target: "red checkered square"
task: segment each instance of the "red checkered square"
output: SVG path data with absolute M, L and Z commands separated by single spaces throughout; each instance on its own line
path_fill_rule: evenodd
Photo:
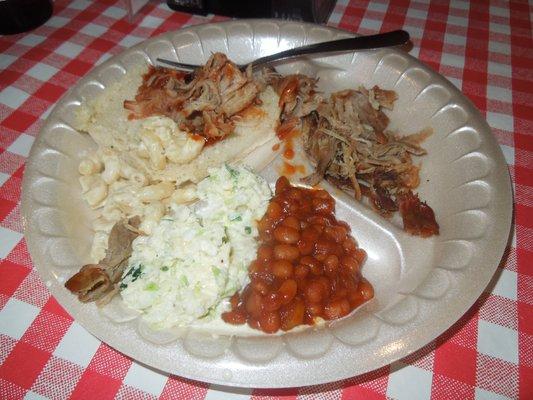
M 19 155 L 12 153 L 8 151 L 5 151 L 0 154 L 0 172 L 12 175 L 20 168 L 22 167 L 25 161 L 25 158 Z M 17 201 L 19 197 L 20 192 L 20 182 L 11 183 L 11 187 L 18 183 L 19 187 L 17 189 L 18 195 L 16 196 L 9 195 L 8 192 L 9 187 L 6 186 L 7 182 L 0 189 L 0 196 L 4 199 L 13 201 Z
M 35 270 L 32 270 L 26 277 L 14 294 L 13 298 L 14 297 L 27 303 L 32 304 L 38 307 L 43 307 L 47 302 L 50 295 L 49 291 L 43 283 Z
M 33 384 L 31 388 L 32 391 L 41 395 L 53 399 L 55 398 L 60 399 L 68 398 L 73 390 L 83 373 L 83 369 L 79 366 L 62 359 L 52 356 L 44 367 L 36 380 Z
M 0 334 L 0 365 L 4 363 L 10 353 L 15 346 L 17 342 L 18 341 L 6 335 L 2 334 Z
M 524 333 L 529 335 L 533 335 L 533 304 L 523 302 L 519 300 L 518 305 L 518 311 L 520 316 L 519 323 L 519 330 Z
M 16 385 L 9 381 L 0 378 L 0 398 L 5 399 L 12 400 L 16 400 L 23 399 L 26 392 L 26 390 L 17 385 Z
M 0 189 L 0 200 L 6 200 L 9 202 L 14 203 L 14 206 L 9 211 L 6 215 L 10 213 L 14 208 L 16 204 L 20 201 L 21 191 L 21 179 L 13 174 L 4 184 Z
M 519 360 L 520 364 L 532 369 L 533 371 L 533 335 L 525 333 L 519 333 Z
M 6 259 L 7 260 L 16 264 L 21 265 L 29 269 L 33 268 L 33 267 L 26 243 L 23 238 L 13 249 L 10 253 Z
M 174 376 L 170 376 L 158 400 L 186 399 L 197 400 L 202 400 L 205 398 L 208 387 L 208 385 L 204 383 L 190 380 Z
M 16 232 L 23 233 L 23 227 L 20 209 L 20 204 L 16 204 L 3 218 L 2 212 L 0 210 L 0 226 L 11 230 Z M 10 202 L 6 201 L 6 204 L 10 205 Z
M 526 366 L 519 366 L 519 399 L 526 399 L 530 398 L 533 392 L 533 368 Z
M 20 340 L 23 341 L 46 352 L 53 353 L 59 343 L 72 323 L 71 319 L 64 318 L 43 310 L 39 314 L 24 334 Z
M 71 395 L 70 399 L 74 400 L 77 399 L 81 400 L 93 398 L 94 399 L 104 400 L 109 399 L 114 399 L 121 385 L 121 381 L 109 377 L 90 370 L 85 370 Z
M 127 400 L 125 399 L 148 400 L 153 400 L 157 399 L 157 397 L 148 393 L 142 391 L 132 387 L 126 385 L 122 385 L 116 395 L 115 399 L 122 399 Z
M 518 327 L 518 316 L 517 305 L 515 301 L 498 296 L 489 295 L 480 308 L 479 313 L 479 317 L 484 320 L 490 322 L 516 330 Z
M 29 114 L 25 113 L 21 111 L 15 111 L 8 116 L 8 117 L 3 120 L 2 125 L 7 128 L 15 130 L 19 132 L 25 132 L 29 126 L 34 123 L 35 117 Z M 2 161 L 0 157 L 0 167 L 1 169 Z
M 71 321 L 73 320 L 71 316 L 65 310 L 57 301 L 55 298 L 50 296 L 47 302 L 42 309 L 55 315 L 60 316 Z
M 518 366 L 511 363 L 478 353 L 477 359 L 476 378 L 476 386 L 486 390 L 512 398 L 517 398 L 518 394 Z
M 475 396 L 474 384 L 469 384 L 462 381 L 458 381 L 445 375 L 434 373 L 432 384 L 432 399 L 437 400 L 462 399 L 473 399 Z M 456 368 L 460 368 L 460 366 L 456 366 Z
M 388 382 L 388 376 L 390 372 L 390 368 L 389 366 L 349 379 L 344 382 L 345 387 L 344 390 L 348 395 L 343 396 L 343 400 L 348 400 L 356 397 L 358 393 L 362 393 L 377 399 L 386 397 Z M 354 393 L 353 397 L 349 397 L 352 392 Z
M 126 375 L 131 365 L 131 360 L 127 357 L 106 345 L 102 344 L 98 349 L 87 368 L 88 369 L 114 379 L 122 381 Z
M 442 343 L 435 351 L 434 374 L 450 378 L 456 381 L 462 382 L 469 386 L 474 386 L 476 381 L 476 374 L 475 376 L 477 353 L 475 349 L 473 349 L 464 347 L 451 342 Z
M 2 275 L 2 279 L 0 279 L 0 293 L 10 297 L 27 276 L 30 272 L 27 268 L 9 261 L 5 260 L 0 263 L 0 270 Z
M 29 389 L 46 364 L 50 357 L 50 353 L 43 351 L 23 342 L 19 341 L 10 353 L 6 360 L 0 367 L 0 378 L 6 380 L 26 389 Z

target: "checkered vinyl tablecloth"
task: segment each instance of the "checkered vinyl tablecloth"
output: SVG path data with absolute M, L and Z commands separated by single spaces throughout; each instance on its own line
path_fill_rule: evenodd
M 448 78 L 470 98 L 487 118 L 507 160 L 515 191 L 515 223 L 510 244 L 492 282 L 474 306 L 447 332 L 416 353 L 396 363 L 360 377 L 320 386 L 285 390 L 229 390 L 158 373 L 143 367 L 94 338 L 72 319 L 50 295 L 33 268 L 23 237 L 20 215 L 20 191 L 25 162 L 34 139 L 55 102 L 96 64 L 149 37 L 184 26 L 223 19 L 215 16 L 201 17 L 172 12 L 161 2 L 151 1 L 131 25 L 118 1 L 57 0 L 53 17 L 43 26 L 29 33 L 0 38 L 0 399 L 107 399 L 172 398 L 241 399 L 314 398 L 475 399 L 533 398 L 533 135 L 533 67 L 531 18 L 532 6 L 526 1 L 432 1 L 400 0 L 388 1 L 339 0 L 329 21 L 330 25 L 364 34 L 403 28 L 411 33 L 415 46 L 411 53 Z

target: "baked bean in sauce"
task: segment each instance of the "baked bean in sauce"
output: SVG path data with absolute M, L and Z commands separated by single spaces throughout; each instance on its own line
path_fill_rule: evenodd
M 317 318 L 332 320 L 346 316 L 354 309 L 372 298 L 374 294 L 372 286 L 361 274 L 360 269 L 366 257 L 365 251 L 359 248 L 356 242 L 350 235 L 350 228 L 347 223 L 335 219 L 335 201 L 327 191 L 293 187 L 285 177 L 280 177 L 276 183 L 275 195 L 271 200 L 264 216 L 258 223 L 261 244 L 257 251 L 257 257 L 249 267 L 250 282 L 242 291 L 231 298 L 231 311 L 222 314 L 223 321 L 233 324 L 248 323 L 251 327 L 271 334 L 281 329 L 286 331 L 303 324 L 313 325 Z

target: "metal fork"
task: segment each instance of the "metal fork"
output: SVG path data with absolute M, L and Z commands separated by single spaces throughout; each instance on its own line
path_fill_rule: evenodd
M 410 37 L 409 33 L 403 30 L 397 30 L 389 32 L 372 35 L 362 36 L 318 43 L 295 48 L 259 58 L 249 63 L 237 65 L 241 71 L 251 64 L 253 68 L 273 62 L 290 58 L 298 57 L 309 54 L 340 52 L 359 50 L 366 50 L 403 45 L 409 41 Z M 160 58 L 156 58 L 159 63 L 166 64 L 182 70 L 193 70 L 202 66 L 200 65 L 189 64 Z

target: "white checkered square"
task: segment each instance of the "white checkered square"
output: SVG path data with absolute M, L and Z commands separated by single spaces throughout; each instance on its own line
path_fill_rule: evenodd
M 34 383 L 31 388 L 32 391 L 46 397 L 53 399 L 67 399 L 79 381 L 83 373 L 83 368 L 68 361 L 57 358 L 52 355 Z
M 475 400 L 512 400 L 511 398 L 486 390 L 479 388 L 475 387 Z
M 104 53 L 95 63 L 95 65 L 99 65 L 109 59 L 112 55 L 113 54 L 108 53 Z
M 515 152 L 514 147 L 512 147 L 505 145 L 501 145 L 500 143 L 500 147 L 502 151 L 505 158 L 507 164 L 510 165 L 514 165 L 515 159 Z M 515 287 L 514 299 L 516 300 L 516 289 Z M 514 283 L 516 286 L 516 275 L 514 278 Z M 509 296 L 504 296 L 507 297 Z
M 16 245 L 22 240 L 23 236 L 21 233 L 0 227 L 0 258 L 6 258 Z
M 70 42 L 65 42 L 55 50 L 55 53 L 57 53 L 70 58 L 74 58 L 76 57 L 83 51 L 84 47 Z
M 31 96 L 24 91 L 12 86 L 7 86 L 0 94 L 0 102 L 14 109 L 18 108 Z
M 131 35 L 126 35 L 119 43 L 119 44 L 127 48 L 131 47 L 135 45 L 144 40 L 143 38 Z
M 146 27 L 149 28 L 156 28 L 160 26 L 163 22 L 164 20 L 160 18 L 151 16 L 147 16 L 140 22 L 140 26 Z
M 387 11 L 388 5 L 387 3 L 372 2 L 372 1 L 368 3 L 367 10 L 368 10 L 385 13 Z
M 510 35 L 510 27 L 509 25 L 499 24 L 501 23 L 490 22 L 489 25 L 489 30 L 492 32 L 502 33 L 503 34 Z
M 498 16 L 506 18 L 509 18 L 509 10 L 508 8 L 504 8 L 490 5 L 492 6 L 489 7 L 489 11 L 491 15 Z
M 467 27 L 468 25 L 468 19 L 466 18 L 453 15 L 449 15 L 447 21 L 448 24 L 453 25 L 464 27 Z
M 126 14 L 126 12 L 124 9 L 117 7 L 113 6 L 108 8 L 102 13 L 107 16 L 115 19 L 119 19 L 123 18 Z
M 229 389 L 225 387 L 217 385 L 210 385 L 205 397 L 204 400 L 247 400 L 251 398 L 252 389 L 240 388 L 233 388 Z M 308 397 L 301 393 L 298 397 L 299 399 L 304 400 Z M 332 395 L 334 393 L 328 392 Z
M 33 323 L 39 312 L 39 308 L 14 298 L 10 298 L 3 309 L 0 312 L 0 333 L 1 333 L 15 339 L 20 339 L 28 328 Z
M 427 11 L 413 8 L 409 8 L 406 15 L 409 18 L 414 18 L 423 20 L 426 19 L 427 15 Z M 409 32 L 411 28 L 412 27 L 409 27 Z
M 87 0 L 76 0 L 74 1 L 67 6 L 71 9 L 84 10 L 92 4 L 92 2 Z
M 101 342 L 89 333 L 82 327 L 78 323 L 74 322 L 70 327 L 55 350 L 53 354 L 57 357 L 64 359 L 83 367 L 88 366 L 92 358 L 96 352 Z
M 25 400 L 49 400 L 49 398 L 41 395 L 32 391 L 29 391 L 25 394 L 24 399 Z
M 9 146 L 7 150 L 13 153 L 20 155 L 24 157 L 28 157 L 30 150 L 35 138 L 29 135 L 23 133 Z
M 478 322 L 478 333 L 477 348 L 480 353 L 515 364 L 518 364 L 518 332 L 512 329 L 488 322 L 480 319 Z
M 464 67 L 464 57 L 455 55 L 453 54 L 443 54 L 441 59 L 441 63 L 447 65 L 461 69 L 465 68 Z
M 17 57 L 7 54 L 2 54 L 0 58 L 0 70 L 4 70 L 17 59 Z
M 360 28 L 362 29 L 366 29 L 372 31 L 378 32 L 380 30 L 382 23 L 382 21 L 368 18 L 363 18 L 363 19 L 360 24 Z
M 37 63 L 25 73 L 41 81 L 47 81 L 58 72 L 58 69 L 49 65 L 42 63 Z
M 470 6 L 470 2 L 469 1 L 455 0 L 454 2 L 453 0 L 452 7 L 454 8 L 464 10 L 469 10 Z
M 510 65 L 503 64 L 489 61 L 487 70 L 489 74 L 500 75 L 502 76 L 511 78 L 512 76 L 512 70 L 510 66 Z
M 511 48 L 510 43 L 499 42 L 490 40 L 492 41 L 489 41 L 489 51 L 496 53 L 502 53 L 500 54 L 510 55 L 511 53 Z
M 451 77 L 446 78 L 455 86 L 460 90 L 462 89 L 462 79 Z
M 513 117 L 505 114 L 493 112 L 487 112 L 487 121 L 491 127 L 498 129 L 505 130 L 511 132 L 514 130 L 514 124 Z
M 81 32 L 88 35 L 95 37 L 98 37 L 108 30 L 108 28 L 101 25 L 93 24 L 94 23 L 90 23 L 86 25 L 79 31 Z
M 466 44 L 466 36 L 453 34 L 447 32 L 444 39 L 444 43 L 449 44 L 461 46 L 465 46 Z
M 10 177 L 10 175 L 3 173 L 0 172 L 0 188 Z
M 46 37 L 31 33 L 26 35 L 19 40 L 18 41 L 19 44 L 22 44 L 28 46 L 33 47 L 43 42 L 46 38 Z
M 65 25 L 71 20 L 69 19 L 64 17 L 60 17 L 56 15 L 54 16 L 52 16 L 46 23 L 47 26 L 49 26 L 57 28 L 63 27 Z
M 133 362 L 125 377 L 124 382 L 125 384 L 156 396 L 160 395 L 167 381 L 168 376 L 164 374 L 141 365 L 136 362 Z
M 496 100 L 509 103 L 512 103 L 512 91 L 506 88 L 492 86 L 488 84 L 487 89 L 487 98 L 492 100 Z
M 391 375 L 390 373 L 387 389 L 387 397 L 399 400 L 423 400 L 430 399 L 431 395 L 432 376 L 431 372 L 420 368 L 404 364 L 400 362 L 396 362 L 391 365 Z

